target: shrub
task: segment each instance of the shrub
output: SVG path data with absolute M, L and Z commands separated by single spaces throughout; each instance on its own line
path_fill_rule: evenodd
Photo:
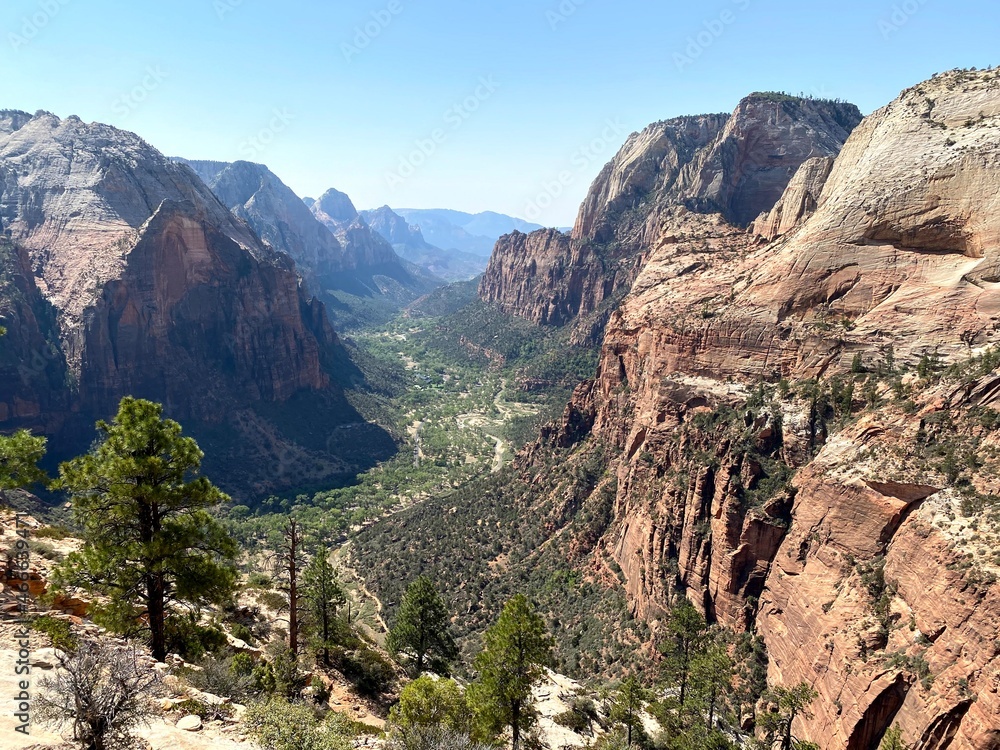
M 193 670 L 184 675 L 189 684 L 201 691 L 222 697 L 228 697 L 239 703 L 243 703 L 261 692 L 252 679 L 252 666 L 248 673 L 242 661 L 237 668 L 235 664 L 237 657 L 251 658 L 245 654 L 240 654 L 235 657 L 220 658 L 213 656 L 206 657 L 198 663 L 200 670 Z
M 201 625 L 191 616 L 170 617 L 166 622 L 165 631 L 166 648 L 169 653 L 176 653 L 189 661 L 203 659 L 207 653 L 217 653 L 229 643 L 223 631 L 215 627 Z
M 147 723 L 153 714 L 151 698 L 158 679 L 156 673 L 142 666 L 135 649 L 112 647 L 101 642 L 88 640 L 80 643 L 74 653 L 59 657 L 60 669 L 41 680 L 41 693 L 36 700 L 37 714 L 42 722 L 60 729 L 69 727 L 76 741 L 86 748 L 102 748 L 106 750 L 125 750 L 136 746 L 132 732 L 135 727 Z
M 351 750 L 353 733 L 346 718 L 335 712 L 331 712 L 324 721 L 318 721 L 312 709 L 302 703 L 290 703 L 282 698 L 273 698 L 267 701 L 255 704 L 249 708 L 244 723 L 247 733 L 260 746 L 269 750 Z
M 48 636 L 54 649 L 69 653 L 75 651 L 79 644 L 79 640 L 73 632 L 68 621 L 55 618 L 47 615 L 36 617 L 32 623 L 33 629 Z
M 348 680 L 354 683 L 358 691 L 367 696 L 376 697 L 387 691 L 391 686 L 395 678 L 395 672 L 392 664 L 379 653 L 369 647 L 363 645 L 356 650 L 351 652 L 330 653 L 334 660 L 334 664 Z

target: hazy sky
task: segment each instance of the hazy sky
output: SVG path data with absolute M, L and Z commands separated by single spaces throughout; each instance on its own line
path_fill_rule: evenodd
M 742 96 L 754 90 L 778 90 L 851 100 L 867 113 L 889 102 L 899 91 L 947 68 L 996 65 L 1000 7 L 984 0 L 848 0 L 809 2 L 782 0 L 712 0 L 708 3 L 626 0 L 282 0 L 134 0 L 5 0 L 0 8 L 0 107 L 78 116 L 135 131 L 168 155 L 221 160 L 247 159 L 265 163 L 301 195 L 316 195 L 331 186 L 348 192 L 360 209 L 382 205 L 502 211 L 552 225 L 570 225 L 590 182 L 631 131 L 676 115 L 731 110 Z

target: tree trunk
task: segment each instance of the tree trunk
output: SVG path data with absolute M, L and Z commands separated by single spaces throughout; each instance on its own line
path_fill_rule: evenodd
M 521 706 L 519 701 L 515 701 L 512 705 L 512 750 L 519 750 L 520 740 L 520 710 Z
M 288 543 L 289 606 L 290 611 L 289 624 L 289 647 L 293 656 L 298 656 L 299 634 L 297 577 L 299 572 L 297 568 L 300 540 L 297 523 L 293 520 L 289 522 Z
M 151 636 L 151 651 L 153 656 L 157 661 L 162 662 L 166 659 L 165 618 L 165 595 L 163 574 L 147 573 L 146 577 L 147 599 L 147 611 Z
M 329 624 L 330 618 L 329 607 L 328 603 L 324 603 L 322 613 L 323 611 L 323 661 L 326 666 L 330 667 L 329 648 Z

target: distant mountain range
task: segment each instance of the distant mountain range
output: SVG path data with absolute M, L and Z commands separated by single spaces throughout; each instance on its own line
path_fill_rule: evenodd
M 473 214 L 447 209 L 419 209 L 393 208 L 394 212 L 411 224 L 419 227 L 426 241 L 432 245 L 447 250 L 457 250 L 486 258 L 490 256 L 499 237 L 517 231 L 529 233 L 543 227 L 514 217 L 489 211 Z

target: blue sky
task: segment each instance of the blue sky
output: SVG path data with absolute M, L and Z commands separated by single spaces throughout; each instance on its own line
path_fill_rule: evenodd
M 867 113 L 939 70 L 999 64 L 1000 7 L 994 2 L 963 0 L 847 0 L 807 3 L 784 0 L 713 0 L 707 3 L 624 0 L 283 0 L 189 0 L 117 2 L 110 0 L 6 0 L 0 9 L 0 107 L 71 114 L 133 130 L 167 154 L 218 160 L 249 159 L 266 163 L 299 194 L 314 196 L 331 186 L 348 192 L 360 208 L 383 205 L 502 211 L 553 225 L 570 225 L 593 177 L 633 130 L 676 115 L 731 110 L 742 96 L 754 90 L 778 90 L 847 99 Z

